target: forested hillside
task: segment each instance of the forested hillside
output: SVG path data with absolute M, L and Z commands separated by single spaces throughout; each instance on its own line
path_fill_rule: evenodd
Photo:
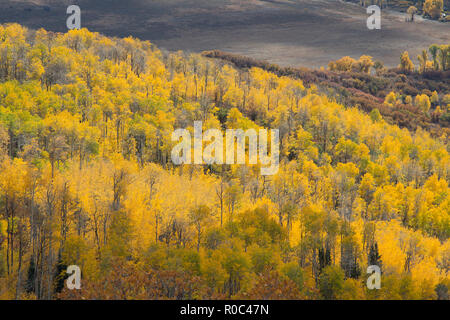
M 387 122 L 376 108 L 369 113 L 341 98 L 338 91 L 329 94 L 317 85 L 257 68 L 239 69 L 226 62 L 194 54 L 163 52 L 150 43 L 131 38 L 113 39 L 82 29 L 63 34 L 29 30 L 16 24 L 0 26 L 0 299 L 214 299 L 218 298 L 267 299 L 448 299 L 450 284 L 450 162 L 448 137 L 444 130 L 430 132 L 419 125 L 398 127 L 390 118 Z M 203 128 L 271 128 L 280 130 L 280 169 L 275 176 L 262 176 L 257 165 L 175 165 L 171 162 L 172 132 L 178 128 L 192 128 L 194 121 L 203 121 Z M 78 265 L 82 271 L 81 290 L 68 290 L 63 283 L 68 265 Z M 367 265 L 379 265 L 382 271 L 381 290 L 369 290 L 366 285 Z M 437 92 L 432 107 L 420 109 L 426 119 L 439 106 L 442 113 L 449 112 L 448 92 Z M 380 105 L 393 108 L 395 101 L 387 99 Z
M 306 68 L 281 67 L 267 62 L 216 50 L 203 52 L 203 56 L 220 59 L 230 63 L 241 69 L 260 68 L 280 76 L 287 76 L 301 80 L 306 85 L 316 85 L 319 91 L 347 106 L 355 106 L 366 113 L 379 112 L 387 122 L 415 131 L 419 127 L 426 129 L 434 136 L 448 135 L 450 131 L 450 112 L 447 107 L 450 101 L 450 45 L 433 45 L 423 51 L 417 58 L 417 64 L 413 64 L 413 58 L 405 51 L 399 59 L 398 68 L 386 68 L 381 61 L 373 61 L 372 57 L 365 55 L 356 60 L 348 56 L 329 62 L 328 70 L 321 69 L 317 70 Z

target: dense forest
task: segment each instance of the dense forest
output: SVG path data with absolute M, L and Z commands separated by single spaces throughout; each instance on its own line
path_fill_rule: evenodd
M 149 42 L 131 38 L 109 38 L 83 29 L 61 34 L 11 25 L 0 25 L 0 299 L 419 299 L 449 299 L 450 278 L 450 162 L 447 123 L 450 105 L 447 73 L 446 46 L 438 46 L 435 62 L 425 58 L 424 69 L 412 67 L 406 53 L 399 58 L 399 70 L 371 72 L 376 65 L 368 58 L 350 61 L 330 62 L 328 71 L 285 73 L 252 65 L 242 66 L 206 55 L 161 51 Z M 175 165 L 171 162 L 172 132 L 178 128 L 192 129 L 194 121 L 202 121 L 205 128 L 272 128 L 280 130 L 280 169 L 275 176 L 261 176 L 258 165 Z M 64 283 L 68 265 L 78 265 L 82 271 L 81 290 L 68 290 Z M 381 289 L 369 290 L 366 285 L 368 265 L 378 265 L 382 270 Z M 368 109 L 348 98 L 353 92 L 377 102 Z M 419 119 L 410 126 L 397 120 L 392 114 Z M 413 87 L 388 87 L 390 76 Z M 365 84 L 378 81 L 379 89 L 367 93 Z M 332 89 L 334 83 L 348 91 Z

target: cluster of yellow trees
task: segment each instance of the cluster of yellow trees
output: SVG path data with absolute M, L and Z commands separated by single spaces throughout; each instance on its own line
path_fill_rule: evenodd
M 346 56 L 336 61 L 329 62 L 328 66 L 329 70 L 339 72 L 348 72 L 352 71 L 359 72 L 370 73 L 371 68 L 375 66 L 371 56 L 363 55 L 358 61 L 348 56 Z M 378 64 L 376 68 L 379 68 Z
M 423 2 L 423 12 L 427 15 L 434 19 L 438 19 L 440 18 L 444 8 L 444 0 L 426 0 L 421 2 Z
M 61 34 L 29 30 L 16 24 L 0 26 L 0 295 L 4 299 L 59 298 L 182 298 L 415 299 L 448 299 L 450 248 L 450 164 L 448 136 L 433 138 L 424 129 L 413 132 L 389 124 L 379 117 L 371 117 L 351 106 L 340 105 L 315 86 L 305 88 L 301 81 L 275 75 L 260 69 L 238 70 L 226 64 L 193 54 L 162 52 L 150 43 L 131 38 L 111 39 L 84 29 Z M 257 165 L 193 165 L 175 166 L 170 162 L 171 134 L 175 128 L 192 128 L 194 120 L 201 120 L 206 128 L 275 128 L 280 130 L 281 165 L 275 176 L 261 176 Z M 81 267 L 83 289 L 70 291 L 64 288 L 65 269 L 72 263 Z M 367 265 L 379 265 L 382 270 L 381 290 L 367 290 Z
M 418 70 L 421 74 L 427 71 L 438 70 L 447 71 L 450 67 L 450 45 L 438 45 L 434 44 L 429 47 L 428 51 L 429 51 L 433 60 L 429 60 L 429 56 L 427 50 L 423 50 L 421 54 L 417 58 L 419 62 Z M 411 72 L 415 71 L 415 67 L 409 56 L 409 53 L 406 51 L 402 53 L 400 59 L 400 63 L 398 67 L 402 70 Z
M 428 50 L 423 50 L 421 54 L 417 58 L 419 64 L 417 70 L 420 74 L 429 71 L 447 71 L 450 67 L 450 45 L 442 45 L 432 44 Z M 327 68 L 331 71 L 340 72 L 356 72 L 371 73 L 372 68 L 374 68 L 377 74 L 381 74 L 387 70 L 380 61 L 373 61 L 371 56 L 363 55 L 357 60 L 347 56 L 344 57 L 335 61 L 330 61 Z M 400 57 L 400 63 L 397 67 L 403 71 L 412 72 L 416 71 L 416 67 L 410 58 L 409 54 L 406 50 Z M 428 51 L 431 55 L 431 59 L 430 61 Z
M 407 8 L 407 12 L 411 17 L 410 21 L 414 21 L 414 16 L 420 9 L 424 16 L 434 19 L 440 19 L 444 10 L 444 4 L 448 7 L 450 4 L 448 0 L 389 0 L 360 0 L 359 2 L 361 6 L 377 5 L 381 8 L 387 8 L 395 6 Z M 449 21 L 448 19 L 444 21 Z
M 392 91 L 386 96 L 385 100 L 385 104 L 391 107 L 404 103 L 409 104 L 413 104 L 421 109 L 424 113 L 428 113 L 432 105 L 436 106 L 434 112 L 441 114 L 443 111 L 450 110 L 450 94 L 445 95 L 442 100 L 443 104 L 443 108 L 438 105 L 440 100 L 437 91 L 433 91 L 430 96 L 424 93 L 416 95 L 414 99 L 411 96 L 407 95 L 404 98 L 400 95 Z

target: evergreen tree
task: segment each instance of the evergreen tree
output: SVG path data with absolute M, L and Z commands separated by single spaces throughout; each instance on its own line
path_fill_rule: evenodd
M 381 270 L 382 268 L 382 261 L 378 251 L 378 246 L 376 242 L 374 242 L 369 249 L 368 260 L 369 265 L 376 265 L 380 267 Z
M 25 289 L 27 293 L 31 293 L 35 292 L 35 286 L 36 272 L 36 268 L 34 260 L 34 257 L 31 257 L 30 262 L 30 264 L 27 273 L 27 279 L 25 285 Z
M 329 265 L 331 265 L 331 255 L 330 250 L 328 245 L 327 244 L 325 248 L 319 248 L 319 273 L 321 273 L 322 269 Z
M 66 274 L 67 269 L 67 265 L 62 261 L 61 253 L 59 253 L 58 256 L 58 260 L 55 272 L 55 277 L 54 275 L 55 283 L 55 293 L 59 293 L 63 290 L 64 286 L 64 283 L 67 278 L 67 272 Z

